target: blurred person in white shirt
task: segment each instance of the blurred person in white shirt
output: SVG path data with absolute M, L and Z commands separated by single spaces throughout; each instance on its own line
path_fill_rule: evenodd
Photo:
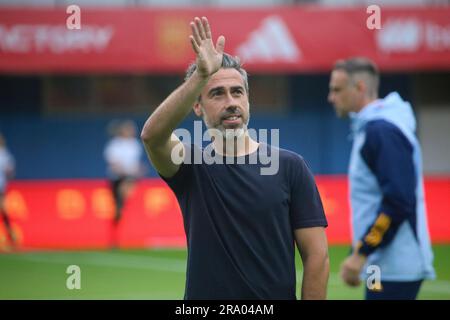
M 131 193 L 135 185 L 137 179 L 143 176 L 144 172 L 143 162 L 141 160 L 143 153 L 142 145 L 137 137 L 137 131 L 135 123 L 130 120 L 125 120 L 114 126 L 111 129 L 113 136 L 104 149 L 104 156 L 108 166 L 108 174 L 115 204 L 115 212 L 112 227 L 111 247 L 115 249 L 118 245 L 117 238 L 117 227 L 121 219 L 126 200 Z
M 12 247 L 16 246 L 15 245 L 15 236 L 11 224 L 10 220 L 6 211 L 5 202 L 5 197 L 8 180 L 12 179 L 14 174 L 15 168 L 15 163 L 14 158 L 7 148 L 5 139 L 0 132 L 0 215 L 2 219 L 8 237 Z

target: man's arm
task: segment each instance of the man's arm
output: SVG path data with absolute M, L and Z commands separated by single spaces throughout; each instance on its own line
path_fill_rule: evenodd
M 208 79 L 203 79 L 195 72 L 191 77 L 171 94 L 153 113 L 147 120 L 141 132 L 141 138 L 144 144 L 145 149 L 155 169 L 163 176 L 169 178 L 173 176 L 178 171 L 179 165 L 174 163 L 171 158 L 172 151 L 178 144 L 182 151 L 181 158 L 184 156 L 184 147 L 179 139 L 173 132 L 177 126 L 189 113 L 202 88 Z
M 179 123 L 187 116 L 202 90 L 207 83 L 211 75 L 218 71 L 221 66 L 225 40 L 223 36 L 219 37 L 215 48 L 212 42 L 210 28 L 207 20 L 204 16 L 201 20 L 196 17 L 195 22 L 191 22 L 192 35 L 190 37 L 191 45 L 197 56 L 196 60 L 197 68 L 193 75 L 171 94 L 165 100 L 153 113 L 147 120 L 141 132 L 141 137 L 146 151 L 156 170 L 164 177 L 172 177 L 178 171 L 179 165 L 172 162 L 171 154 L 174 147 L 181 144 L 181 149 L 183 153 L 179 156 L 184 156 L 184 148 L 178 138 L 173 133 Z
M 364 160 L 376 178 L 382 195 L 382 199 L 376 219 L 366 231 L 361 241 L 362 245 L 359 249 L 360 254 L 368 256 L 378 248 L 387 246 L 394 238 L 400 225 L 405 221 L 409 221 L 415 231 L 416 211 L 416 189 L 417 183 L 416 170 L 413 158 L 413 146 L 399 128 L 384 120 L 375 120 L 367 124 L 366 133 L 366 140 L 361 150 L 361 155 Z
M 327 238 L 323 227 L 313 227 L 311 228 L 301 228 L 295 230 L 295 239 L 302 259 L 304 271 L 303 275 L 302 290 L 301 298 L 304 300 L 313 299 L 317 300 L 322 299 L 326 299 L 328 278 L 329 276 L 329 264 Z
M 384 120 L 376 120 L 368 123 L 366 127 L 366 139 L 360 153 L 362 157 L 376 178 L 382 194 L 382 200 L 374 222 L 368 227 L 363 236 L 357 243 L 356 247 L 352 248 L 352 254 L 346 258 L 341 267 L 341 276 L 345 283 L 351 286 L 356 286 L 360 284 L 359 276 L 369 255 L 379 248 L 389 245 L 394 239 L 401 224 L 405 221 L 409 221 L 413 227 L 415 223 L 416 198 L 415 191 L 417 182 L 415 169 L 413 161 L 413 146 L 398 128 Z

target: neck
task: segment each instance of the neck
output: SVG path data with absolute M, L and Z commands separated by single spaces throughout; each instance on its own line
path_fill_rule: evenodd
M 248 155 L 248 154 L 252 153 L 258 149 L 259 143 L 251 138 L 248 133 L 246 130 L 242 136 L 233 138 L 225 139 L 227 138 L 219 139 L 214 139 L 213 142 L 214 146 L 214 150 L 219 154 L 226 156 L 235 156 L 235 157 Z
M 356 111 L 357 112 L 359 112 L 366 107 L 366 106 L 375 101 L 379 98 L 375 96 L 376 97 L 364 97 L 361 103 Z

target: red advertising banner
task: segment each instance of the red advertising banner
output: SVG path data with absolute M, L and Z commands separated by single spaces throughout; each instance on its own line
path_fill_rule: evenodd
M 63 181 L 16 181 L 11 183 L 6 196 L 6 204 L 20 248 L 25 249 L 58 249 L 107 248 L 110 244 L 114 206 L 108 183 L 103 180 L 65 180 Z M 120 247 L 182 247 L 186 244 L 180 209 L 173 193 L 161 179 L 148 179 L 139 182 L 126 205 L 117 232 Z M 329 223 L 327 230 L 328 239 L 331 244 L 350 244 L 350 220 L 346 176 L 318 176 L 317 182 Z M 450 242 L 450 178 L 426 178 L 426 193 L 429 227 L 433 243 Z M 0 223 L 0 250 L 6 246 L 6 234 L 3 223 Z
M 372 13 L 368 13 L 365 7 L 342 9 L 305 6 L 248 9 L 94 9 L 81 7 L 80 22 L 81 29 L 69 29 L 66 24 L 67 19 L 72 20 L 64 7 L 57 9 L 0 9 L 0 73 L 40 73 L 44 72 L 75 73 L 98 72 L 135 72 L 176 73 L 183 72 L 194 57 L 188 38 L 190 33 L 189 22 L 196 16 L 207 16 L 212 27 L 214 40 L 222 33 L 226 38 L 226 51 L 241 58 L 251 73 L 287 73 L 328 71 L 337 59 L 353 56 L 366 56 L 376 61 L 382 70 L 450 70 L 450 7 L 418 8 L 380 8 L 380 29 L 369 29 L 373 24 Z

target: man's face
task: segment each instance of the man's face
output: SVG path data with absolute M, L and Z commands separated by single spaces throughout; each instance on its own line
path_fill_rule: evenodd
M 136 130 L 135 126 L 131 123 L 125 123 L 124 125 L 123 123 L 120 129 L 120 135 L 125 138 L 134 138 L 136 135 Z
M 206 125 L 209 129 L 214 128 L 220 130 L 223 134 L 228 129 L 232 129 L 236 132 L 241 132 L 246 129 L 249 119 L 249 102 L 248 95 L 245 89 L 244 81 L 241 75 L 236 69 L 230 68 L 224 69 L 222 68 L 213 75 L 201 93 L 201 101 L 194 106 L 195 113 L 199 116 L 203 116 Z
M 346 117 L 349 113 L 357 110 L 357 102 L 359 98 L 360 94 L 357 89 L 357 86 L 353 84 L 348 75 L 345 71 L 341 70 L 333 70 L 330 77 L 328 100 L 334 107 L 335 110 L 338 117 Z

